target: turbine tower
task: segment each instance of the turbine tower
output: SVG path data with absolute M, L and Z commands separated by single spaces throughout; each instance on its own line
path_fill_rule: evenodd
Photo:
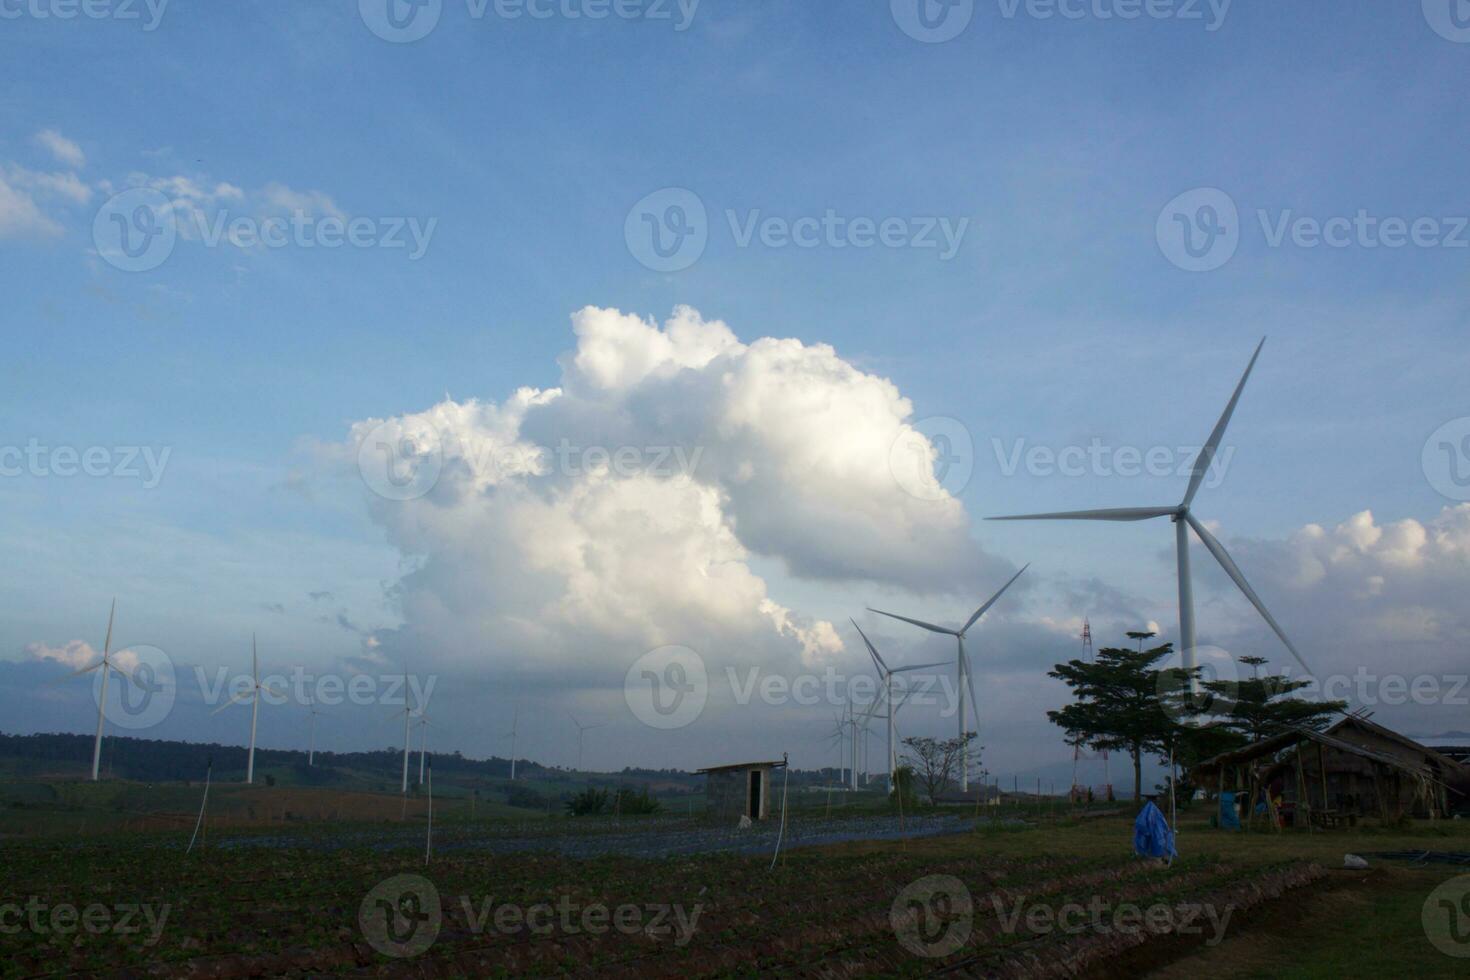
M 1196 639 L 1189 550 L 1188 530 L 1192 528 L 1202 543 L 1303 668 L 1311 675 L 1311 670 L 1223 546 L 1194 515 L 1191 508 L 1195 497 L 1218 451 L 1220 443 L 1265 341 L 1264 337 L 1258 345 L 1216 425 L 1193 463 L 1190 481 L 1181 502 L 1175 506 L 1118 508 L 996 517 L 990 520 L 1084 520 L 1130 522 L 1168 516 L 1174 524 L 1176 555 L 1181 655 L 1184 668 L 1190 672 L 1191 694 L 1199 693 L 1198 679 L 1193 672 L 1196 667 Z
M 250 740 L 247 761 L 247 784 L 253 784 L 253 768 L 255 751 L 258 711 L 262 692 L 279 697 L 285 697 L 283 693 L 261 684 L 259 677 L 255 635 L 252 633 L 252 683 L 249 689 L 236 695 L 217 708 L 211 714 L 217 714 L 236 703 L 250 700 L 252 705 Z
M 968 631 L 999 599 L 1005 592 L 1029 567 L 1029 563 L 1024 566 L 988 600 L 976 610 L 962 627 L 956 630 L 869 607 L 870 611 L 915 625 L 934 633 L 954 636 L 957 641 L 957 672 L 959 701 L 958 724 L 959 739 L 964 740 L 968 718 L 966 696 L 968 692 L 970 704 L 974 702 L 973 678 L 966 654 L 964 640 Z M 968 792 L 968 744 L 963 744 L 961 754 L 960 786 L 961 792 Z
M 861 636 L 874 662 L 884 686 L 884 694 L 888 707 L 887 715 L 878 717 L 886 718 L 888 725 L 887 744 L 888 768 L 890 787 L 894 786 L 897 758 L 896 729 L 896 714 L 899 703 L 894 697 L 893 684 L 894 674 L 940 666 L 940 663 L 921 664 L 890 669 L 870 640 L 854 620 L 850 620 Z

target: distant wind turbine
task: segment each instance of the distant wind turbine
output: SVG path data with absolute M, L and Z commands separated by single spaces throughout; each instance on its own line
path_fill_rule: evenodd
M 1191 512 L 1192 503 L 1219 449 L 1219 445 L 1265 341 L 1264 337 L 1258 345 L 1216 425 L 1193 463 L 1190 481 L 1182 500 L 1177 506 L 1118 508 L 997 517 L 990 520 L 1089 520 L 1130 522 L 1168 516 L 1175 525 L 1175 536 L 1182 665 L 1190 672 L 1191 691 L 1198 692 L 1198 681 L 1193 672 L 1196 665 L 1196 638 L 1189 553 L 1188 528 L 1192 528 L 1203 544 L 1295 658 L 1310 675 L 1311 670 L 1222 545 Z
M 247 784 L 253 783 L 253 769 L 256 739 L 258 712 L 262 692 L 278 697 L 284 697 L 284 693 L 261 684 L 259 679 L 258 660 L 256 649 L 256 638 L 252 633 L 252 684 L 249 689 L 238 694 L 216 709 L 212 714 L 217 714 L 236 703 L 250 700 L 252 705 L 251 727 L 247 766 Z
M 851 620 L 862 638 L 874 662 L 884 686 L 884 694 L 888 707 L 886 716 L 875 716 L 887 719 L 888 725 L 887 749 L 889 780 L 892 787 L 897 765 L 896 715 L 899 702 L 894 699 L 893 680 L 895 674 L 941 666 L 940 662 L 893 668 L 889 668 L 870 640 L 854 620 Z
M 569 716 L 578 730 L 577 739 L 577 771 L 582 772 L 583 754 L 583 737 L 587 731 L 602 727 L 605 727 L 606 723 L 597 723 L 589 725 L 583 725 L 568 711 Z
M 408 675 L 405 668 L 403 686 L 405 703 L 404 707 L 390 716 L 395 718 L 401 714 L 404 719 L 404 749 L 402 771 L 402 783 L 401 792 L 406 798 L 408 791 L 408 781 L 410 746 L 410 724 L 413 713 L 413 709 L 409 701 L 409 694 Z
M 975 700 L 974 695 L 972 671 L 967 658 L 964 641 L 968 631 L 1000 598 L 1007 590 L 1030 566 L 1024 566 L 988 600 L 973 613 L 962 627 L 956 630 L 869 607 L 870 611 L 915 625 L 934 633 L 954 636 L 957 641 L 957 665 L 959 706 L 958 717 L 958 737 L 963 740 L 967 730 L 968 716 L 966 694 L 971 703 Z M 962 792 L 968 792 L 968 743 L 962 746 L 960 765 L 960 787 Z
M 310 717 L 310 727 L 309 748 L 308 767 L 314 766 L 314 750 L 316 719 L 321 713 L 316 708 L 308 693 L 308 709 Z
M 511 741 L 510 758 L 510 777 L 511 781 L 515 781 L 516 777 L 516 743 L 518 724 L 518 717 L 519 707 L 518 702 L 514 705 L 513 722 L 512 727 L 505 737 L 509 737 Z
M 113 671 L 128 676 L 110 656 L 110 644 L 114 621 L 116 600 L 112 600 L 102 658 L 90 666 L 78 669 L 67 677 L 74 677 L 88 674 L 102 669 L 100 693 L 98 699 L 98 717 L 94 747 L 91 777 L 92 781 L 99 781 L 100 757 L 105 720 L 105 710 L 108 674 Z
M 431 721 L 429 717 L 424 711 L 420 710 L 417 724 L 420 730 L 420 741 L 421 745 L 419 777 L 418 781 L 419 785 L 423 785 L 425 777 L 425 768 L 427 737 L 427 731 Z

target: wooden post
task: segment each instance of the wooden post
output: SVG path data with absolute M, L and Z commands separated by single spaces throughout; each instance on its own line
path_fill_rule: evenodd
M 1325 753 L 1322 743 L 1317 742 L 1317 752 L 1319 768 L 1319 773 L 1323 798 L 1323 806 L 1324 810 L 1328 810 L 1332 809 L 1330 799 L 1328 795 L 1328 785 L 1327 772 L 1325 764 Z
M 1305 775 L 1300 740 L 1295 745 L 1295 756 L 1297 783 L 1297 796 L 1296 819 L 1306 826 L 1309 832 L 1312 826 L 1310 817 L 1311 811 L 1307 781 Z

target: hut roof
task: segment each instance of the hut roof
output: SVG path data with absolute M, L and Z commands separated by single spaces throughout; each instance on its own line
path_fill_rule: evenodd
M 774 760 L 772 761 L 757 761 L 722 765 L 709 767 L 696 770 L 696 774 L 704 774 L 734 770 L 743 770 L 763 768 L 778 768 L 785 765 L 784 760 Z
M 1194 767 L 1195 771 L 1208 771 L 1245 763 L 1273 755 L 1280 750 L 1303 741 L 1310 741 L 1341 752 L 1358 756 L 1429 779 L 1435 779 L 1435 774 L 1429 766 L 1412 762 L 1402 757 L 1383 753 L 1320 731 L 1304 728 L 1293 728 L 1232 751 L 1223 753 L 1199 763 Z M 1460 765 L 1447 759 L 1453 767 Z

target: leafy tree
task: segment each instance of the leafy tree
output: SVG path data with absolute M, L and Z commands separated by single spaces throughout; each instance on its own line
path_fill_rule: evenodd
M 958 777 L 962 757 L 966 750 L 977 737 L 976 732 L 967 732 L 962 736 L 942 740 L 926 737 L 903 738 L 903 743 L 912 753 L 906 758 L 929 799 L 931 805 L 936 803 L 938 795 Z M 978 767 L 982 746 L 972 746 L 969 751 L 971 765 Z
M 1173 653 L 1170 642 L 1144 650 L 1142 644 L 1152 633 L 1128 633 L 1137 643 L 1137 649 L 1102 648 L 1091 662 L 1078 659 L 1055 665 L 1049 676 L 1063 680 L 1072 689 L 1075 701 L 1059 710 L 1048 711 L 1048 719 L 1063 728 L 1071 744 L 1081 743 L 1112 751 L 1127 751 L 1133 760 L 1135 801 L 1141 797 L 1142 783 L 1141 759 L 1145 752 L 1165 754 L 1178 728 L 1170 714 L 1178 708 L 1170 702 L 1168 692 L 1183 686 L 1177 678 L 1183 671 L 1158 669 L 1157 664 Z M 1172 682 L 1164 676 L 1171 673 L 1177 676 Z

